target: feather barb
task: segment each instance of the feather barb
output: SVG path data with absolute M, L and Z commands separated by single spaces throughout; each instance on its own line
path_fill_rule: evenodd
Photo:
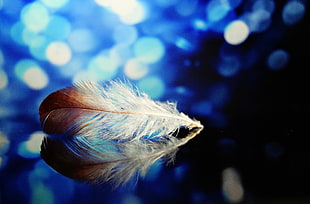
M 94 82 L 83 82 L 67 88 L 62 89 L 52 93 L 44 99 L 39 108 L 40 119 L 43 130 L 50 135 L 44 138 L 41 147 L 41 156 L 50 166 L 65 176 L 78 180 L 93 183 L 111 182 L 117 186 L 125 183 L 136 174 L 145 175 L 148 169 L 154 162 L 163 157 L 168 160 L 172 160 L 179 146 L 183 145 L 200 133 L 203 128 L 199 121 L 193 120 L 176 109 L 176 103 L 153 101 L 146 95 L 133 88 L 129 85 L 118 81 L 111 81 L 104 87 Z M 176 133 L 181 126 L 190 130 L 185 138 L 178 138 Z

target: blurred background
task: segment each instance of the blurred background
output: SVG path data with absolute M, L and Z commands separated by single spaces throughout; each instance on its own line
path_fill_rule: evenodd
M 309 150 L 306 139 L 309 135 L 308 126 L 310 109 L 308 96 L 310 59 L 309 0 L 288 0 L 284 1 L 264 0 L 149 0 L 0 0 L 0 203 L 46 203 L 108 203 L 129 204 L 164 203 L 310 203 Z M 39 122 L 38 109 L 41 101 L 52 92 L 82 80 L 96 80 L 102 84 L 111 79 L 129 80 L 155 100 L 177 101 L 179 110 L 201 121 L 205 127 L 203 132 L 179 150 L 174 164 L 167 166 L 159 162 L 153 165 L 146 177 L 133 182 L 124 188 L 113 190 L 106 184 L 94 186 L 76 182 L 55 172 L 39 156 L 41 141 L 44 135 Z

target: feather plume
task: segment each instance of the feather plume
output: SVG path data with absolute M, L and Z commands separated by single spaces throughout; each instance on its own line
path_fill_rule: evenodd
M 118 81 L 110 81 L 103 87 L 94 82 L 86 82 L 78 83 L 71 87 L 65 88 L 52 93 L 44 99 L 39 108 L 40 119 L 43 130 L 49 135 L 44 138 L 41 147 L 41 156 L 50 166 L 63 175 L 78 180 L 93 183 L 111 182 L 116 186 L 127 183 L 135 174 L 145 175 L 148 169 L 154 162 L 163 157 L 168 161 L 173 159 L 178 147 L 186 143 L 200 132 L 203 127 L 199 121 L 193 120 L 177 110 L 176 103 L 153 101 L 145 94 L 140 92 L 131 85 Z M 180 127 L 189 129 L 188 136 L 179 139 L 176 134 Z

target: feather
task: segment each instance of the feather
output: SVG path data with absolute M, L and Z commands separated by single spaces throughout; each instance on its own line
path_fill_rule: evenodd
M 63 175 L 81 181 L 93 183 L 111 182 L 116 186 L 124 184 L 137 174 L 144 176 L 151 165 L 160 158 L 164 157 L 169 161 L 173 160 L 178 147 L 186 143 L 200 132 L 203 127 L 199 121 L 193 120 L 177 110 L 176 103 L 153 101 L 145 94 L 140 92 L 131 85 L 118 81 L 110 81 L 103 87 L 95 82 L 82 82 L 52 93 L 44 99 L 39 108 L 40 119 L 43 130 L 49 135 L 44 138 L 41 147 L 41 155 L 47 164 Z M 176 134 L 180 127 L 189 129 L 188 136 L 179 139 Z

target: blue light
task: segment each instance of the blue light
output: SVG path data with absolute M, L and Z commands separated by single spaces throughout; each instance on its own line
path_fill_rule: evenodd
M 165 52 L 165 48 L 161 40 L 157 38 L 153 37 L 140 37 L 133 46 L 133 52 L 136 58 L 141 61 L 147 63 L 154 63 L 158 61 L 164 56 Z
M 271 22 L 271 12 L 268 11 L 263 9 L 259 9 L 245 16 L 246 19 L 247 25 L 249 25 L 249 28 L 251 32 L 262 32 L 266 30 L 270 26 Z
M 45 5 L 51 8 L 59 8 L 63 6 L 71 0 L 41 0 Z
M 42 36 L 38 36 L 38 37 L 32 39 L 32 41 L 29 48 L 30 52 L 32 55 L 34 57 L 39 60 L 46 60 L 46 56 L 45 52 L 50 42 L 46 38 Z
M 10 32 L 11 38 L 16 42 L 23 45 L 24 43 L 22 35 L 23 31 L 25 28 L 24 24 L 20 21 L 18 21 L 11 27 Z
M 253 11 L 262 10 L 264 10 L 270 13 L 273 13 L 275 8 L 275 2 L 272 0 L 256 0 L 253 5 L 252 8 Z
M 54 202 L 54 196 L 52 190 L 46 185 L 42 182 L 41 181 L 37 181 L 32 183 L 32 191 L 31 198 L 32 202 L 30 203 L 37 204 L 42 203 L 49 204 L 53 204 Z
M 164 82 L 159 77 L 153 76 L 149 76 L 151 77 L 146 77 L 140 80 L 137 85 L 138 85 L 139 89 L 143 90 L 141 91 L 143 92 L 150 96 L 150 98 L 155 99 L 157 99 L 161 97 L 165 92 L 166 87 L 165 86 Z
M 180 37 L 178 38 L 177 38 L 175 43 L 177 47 L 178 47 L 184 50 L 190 50 L 192 49 L 192 45 L 187 39 Z
M 229 98 L 229 93 L 230 93 L 228 88 L 226 84 L 222 83 L 218 83 L 220 84 L 217 84 L 212 87 L 211 87 L 208 97 L 209 95 L 209 100 L 213 106 L 217 107 L 221 107 L 225 105 L 228 102 Z
M 4 73 L 4 71 L 0 69 L 0 90 L 5 89 L 8 84 L 8 77 L 6 73 L 5 71 Z
M 220 21 L 222 19 L 227 15 L 230 10 L 230 6 L 228 2 L 226 1 L 217 0 L 213 0 L 209 2 L 206 8 L 206 12 L 208 20 L 212 22 Z
M 187 1 L 182 1 L 175 5 L 175 8 L 179 15 L 184 16 L 189 16 L 193 14 L 196 10 L 198 5 L 198 1 L 196 0 L 185 0 Z
M 219 74 L 225 77 L 229 77 L 233 76 L 239 71 L 240 67 L 240 63 L 238 58 L 236 57 L 231 56 L 227 56 L 222 59 L 217 68 Z
M 2 66 L 5 62 L 3 54 L 3 52 L 0 47 L 0 66 Z
M 86 65 L 85 61 L 85 56 L 83 57 L 79 57 L 73 56 L 73 57 L 70 61 L 70 62 L 60 69 L 59 70 L 62 76 L 68 78 L 73 78 L 76 74 L 77 73 L 82 70 L 85 69 Z
M 34 42 L 37 43 L 35 42 L 40 41 L 37 38 L 41 39 L 43 36 L 41 36 L 37 33 L 33 31 L 28 29 L 29 28 L 24 27 L 24 30 L 23 28 L 21 35 L 22 33 L 22 39 L 24 43 L 25 44 L 29 46 Z
M 171 1 L 163 0 L 155 0 L 155 3 L 159 6 L 163 7 L 164 8 L 169 7 L 175 5 L 180 1 L 178 0 L 169 0 Z
M 15 66 L 14 70 L 15 74 L 19 80 L 23 81 L 24 75 L 27 70 L 32 67 L 38 67 L 38 65 L 34 60 L 28 59 L 23 59 L 19 61 L 18 61 L 16 65 Z
M 157 161 L 151 166 L 146 175 L 145 178 L 148 181 L 153 181 L 157 179 L 158 179 L 160 171 L 161 171 L 163 166 L 162 162 L 158 160 L 159 161 Z
M 3 14 L 5 13 L 9 14 L 13 16 L 18 16 L 23 6 L 23 2 L 20 0 L 0 0 L 0 9 Z
M 64 40 L 69 34 L 71 30 L 71 25 L 69 21 L 65 18 L 59 15 L 53 15 L 50 20 L 44 32 L 46 36 L 53 40 Z
M 208 27 L 206 22 L 204 20 L 200 19 L 196 19 L 193 21 L 193 25 L 195 29 L 199 30 L 203 30 L 203 31 L 207 30 Z
M 110 57 L 114 60 L 116 64 L 121 65 L 119 66 L 126 64 L 132 57 L 132 53 L 130 47 L 126 44 L 118 44 L 116 45 L 110 49 L 109 54 Z
M 95 49 L 98 44 L 98 41 L 96 37 L 92 31 L 86 28 L 82 28 L 84 29 L 77 29 L 72 31 L 69 36 L 68 39 L 69 44 L 73 51 L 78 52 L 87 52 L 92 50 Z
M 143 203 L 141 198 L 136 195 L 133 193 L 129 194 L 131 193 L 124 195 L 123 195 L 121 203 L 120 201 L 113 202 L 113 201 L 110 203 L 116 203 L 131 204 L 141 204 Z
M 102 81 L 109 80 L 113 78 L 117 73 L 118 67 L 117 63 L 112 59 L 103 53 L 100 54 L 92 59 L 88 65 L 87 70 L 90 78 L 94 79 L 92 80 Z
M 175 179 L 179 182 L 183 180 L 186 176 L 188 172 L 188 166 L 184 164 L 182 165 L 181 165 L 177 167 L 174 169 L 174 173 Z
M 25 83 L 29 88 L 38 90 L 43 88 L 46 87 L 49 81 L 48 75 L 45 72 L 35 61 L 28 59 L 22 59 L 15 65 L 14 70 L 15 74 L 17 78 Z
M 212 112 L 213 107 L 210 101 L 206 100 L 204 100 L 193 104 L 191 110 L 193 113 L 198 114 L 203 116 L 207 116 L 211 114 Z
M 269 56 L 267 62 L 268 67 L 273 70 L 278 70 L 284 68 L 288 62 L 290 57 L 288 53 L 284 50 L 279 49 L 272 52 Z
M 121 25 L 117 27 L 116 27 L 113 33 L 113 37 L 115 42 L 118 43 L 131 44 L 137 40 L 138 34 L 137 29 L 133 26 L 125 25 Z
M 43 30 L 47 25 L 49 21 L 49 13 L 46 7 L 39 2 L 35 2 L 33 3 L 28 4 L 22 9 L 21 14 L 21 19 L 22 21 L 28 29 L 35 32 L 39 32 Z
M 35 158 L 39 157 L 39 154 L 28 151 L 27 147 L 26 142 L 23 142 L 19 144 L 17 152 L 21 157 L 28 158 Z
M 284 7 L 282 13 L 282 18 L 285 24 L 289 25 L 293 25 L 300 21 L 303 17 L 305 13 L 305 8 L 304 4 L 300 1 L 295 1 L 294 0 L 287 2 L 287 3 Z

